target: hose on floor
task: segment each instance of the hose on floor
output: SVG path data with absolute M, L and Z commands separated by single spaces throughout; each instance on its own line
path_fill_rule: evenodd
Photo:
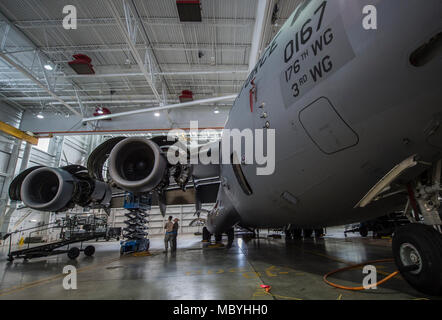
M 333 287 L 346 290 L 357 291 L 365 290 L 382 284 L 389 280 L 398 274 L 400 272 L 397 270 L 395 271 L 376 283 L 365 287 L 361 286 L 357 287 L 349 287 L 337 284 L 327 280 L 328 277 L 334 274 L 344 271 L 349 270 L 370 264 L 386 262 L 392 262 L 395 260 L 391 259 L 384 259 L 380 260 L 374 260 L 359 264 L 337 269 L 328 273 L 324 275 L 323 280 L 328 284 Z

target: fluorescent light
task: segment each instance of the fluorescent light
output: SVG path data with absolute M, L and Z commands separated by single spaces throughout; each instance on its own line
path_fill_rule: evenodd
M 158 112 L 156 112 L 155 111 L 154 116 L 159 117 L 160 115 L 160 113 Z
M 103 114 L 104 113 L 103 110 L 100 109 L 96 112 L 99 114 Z
M 40 111 L 39 115 L 38 113 L 36 117 L 40 119 L 43 119 L 44 117 L 42 113 Z
M 53 67 L 51 65 L 47 64 L 43 66 L 45 67 L 44 68 L 49 71 L 52 71 L 53 69 Z
M 215 114 L 219 114 L 220 112 L 217 106 L 214 111 Z

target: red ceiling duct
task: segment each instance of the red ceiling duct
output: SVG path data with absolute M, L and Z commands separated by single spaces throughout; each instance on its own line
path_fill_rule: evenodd
M 111 112 L 108 108 L 104 107 L 98 107 L 95 109 L 95 113 L 94 111 L 93 116 L 96 116 L 107 115 L 111 114 Z M 109 120 L 113 120 L 111 119 L 106 119 Z
M 78 74 L 95 74 L 95 72 L 91 63 L 92 59 L 88 56 L 83 54 L 76 54 L 74 55 L 73 56 L 74 60 L 69 62 L 68 63 L 73 70 Z
M 179 99 L 181 103 L 186 102 L 193 101 L 193 92 L 189 90 L 183 90 L 181 96 L 180 94 Z
M 201 12 L 201 5 L 199 0 L 182 0 L 178 1 L 178 0 L 176 2 L 180 21 L 185 22 L 200 22 L 202 21 Z

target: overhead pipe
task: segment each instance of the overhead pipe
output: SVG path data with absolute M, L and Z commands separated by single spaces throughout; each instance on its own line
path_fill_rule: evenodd
M 232 100 L 236 99 L 237 95 L 228 95 L 230 96 L 225 96 L 198 100 L 182 103 L 168 105 L 157 107 L 148 108 L 136 110 L 129 111 L 118 113 L 85 118 L 82 121 L 83 123 L 86 122 L 109 119 L 120 117 L 150 112 L 180 108 L 203 104 L 210 103 L 227 100 Z
M 258 0 L 257 3 L 256 16 L 254 29 L 253 34 L 252 46 L 251 46 L 249 58 L 249 72 L 253 69 L 257 62 L 260 55 L 260 50 L 263 37 L 265 21 L 266 13 L 268 12 L 271 0 Z
M 115 96 L 91 95 L 87 96 L 87 98 L 92 99 L 104 99 L 102 100 L 90 100 L 82 101 L 82 104 L 101 104 L 105 103 L 110 104 L 115 104 L 122 103 L 120 104 L 137 103 L 158 103 L 153 96 L 149 95 L 137 95 L 123 94 Z M 35 101 L 35 97 L 5 97 L 0 99 L 0 101 L 19 101 L 26 102 L 31 101 L 31 102 Z M 68 104 L 73 105 L 79 104 L 78 103 L 74 96 L 58 96 Z M 40 96 L 37 98 L 41 101 L 49 101 L 54 99 L 50 96 Z M 50 102 L 49 105 L 56 105 L 61 104 L 60 102 Z M 180 101 L 175 99 L 168 99 L 168 101 Z M 130 96 L 134 99 L 128 99 L 127 96 Z M 168 95 L 168 97 L 172 97 L 175 95 Z M 228 95 L 235 93 L 225 93 Z M 125 99 L 118 99 L 123 98 Z M 73 100 L 66 100 L 71 99 Z
M 112 134 L 126 134 L 124 133 L 133 134 L 143 134 L 162 135 L 172 130 L 178 130 L 189 131 L 193 128 L 153 128 L 149 129 L 123 129 L 85 130 L 58 131 L 42 132 L 33 132 L 39 138 L 51 138 L 55 136 L 83 135 Z M 203 127 L 198 130 L 223 130 L 225 127 Z
M 177 71 L 161 72 L 155 73 L 155 75 L 162 76 L 182 76 L 205 75 L 231 74 L 247 74 L 248 70 L 244 69 L 242 70 L 219 70 L 197 71 Z M 124 73 L 115 73 L 93 74 L 89 75 L 77 74 L 57 76 L 57 78 L 67 79 L 84 78 L 97 78 L 120 77 L 140 77 L 145 75 L 141 72 L 128 72 Z M 18 82 L 22 82 L 29 81 L 29 79 L 0 79 L 1 82 L 7 82 L 11 81 Z
M 161 72 L 155 73 L 155 75 L 164 76 L 196 75 L 229 74 L 243 74 L 243 73 L 247 74 L 249 70 L 214 70 L 212 71 L 189 71 L 183 72 L 177 71 L 165 72 Z M 73 78 L 96 78 L 119 77 L 127 77 L 144 76 L 144 73 L 138 72 L 133 72 L 129 73 L 113 73 L 105 74 L 83 75 L 78 74 L 74 75 L 68 75 L 61 77 L 70 79 Z

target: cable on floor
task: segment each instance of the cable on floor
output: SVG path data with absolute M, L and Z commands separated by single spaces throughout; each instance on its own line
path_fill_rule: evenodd
M 341 289 L 355 291 L 359 291 L 369 289 L 373 287 L 375 287 L 382 284 L 386 282 L 398 274 L 400 272 L 397 270 L 395 271 L 376 283 L 365 287 L 364 286 L 354 287 L 350 287 L 337 284 L 327 280 L 328 277 L 334 274 L 348 270 L 354 269 L 363 266 L 370 264 L 386 262 L 392 262 L 395 260 L 391 259 L 383 259 L 381 260 L 374 260 L 363 263 L 350 266 L 334 270 L 324 275 L 323 278 L 324 282 L 325 282 L 331 286 Z

